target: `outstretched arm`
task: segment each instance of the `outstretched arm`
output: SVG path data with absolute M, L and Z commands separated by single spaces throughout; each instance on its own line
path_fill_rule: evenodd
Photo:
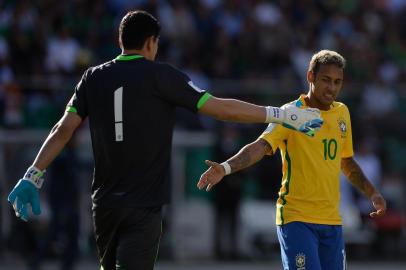
M 267 120 L 267 114 L 266 107 L 253 104 L 235 99 L 228 99 L 218 98 L 214 96 L 210 96 L 210 97 L 205 103 L 199 110 L 199 112 L 213 117 L 218 120 L 231 121 L 235 122 L 248 123 L 265 123 Z
M 352 157 L 348 158 L 343 158 L 341 161 L 341 167 L 342 171 L 352 185 L 356 187 L 360 191 L 368 198 L 371 200 L 373 205 L 376 210 L 375 212 L 369 213 L 371 217 L 381 216 L 385 214 L 386 208 L 386 202 L 383 197 L 379 192 L 366 177 L 357 163 Z
M 266 107 L 253 104 L 235 99 L 226 99 L 210 96 L 206 93 L 207 95 L 203 105 L 199 107 L 199 112 L 210 116 L 219 120 L 246 123 L 278 123 L 283 125 L 288 128 L 299 131 L 309 136 L 313 137 L 315 133 L 319 130 L 323 123 L 319 110 L 314 108 L 308 108 L 302 109 L 294 105 L 285 106 L 281 108 L 269 106 Z
M 226 161 L 228 165 L 230 170 L 227 174 L 233 173 L 248 167 L 254 164 L 263 158 L 264 154 L 272 154 L 272 148 L 264 139 L 259 139 L 245 146 L 235 155 Z M 226 173 L 225 167 L 221 164 L 212 161 L 206 160 L 205 163 L 211 167 L 201 175 L 200 179 L 197 184 L 198 189 L 202 189 L 207 186 L 206 191 L 208 191 L 215 185 L 222 180 Z

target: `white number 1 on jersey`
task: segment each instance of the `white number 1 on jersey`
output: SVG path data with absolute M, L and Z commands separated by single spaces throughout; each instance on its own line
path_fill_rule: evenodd
M 121 87 L 114 91 L 114 108 L 115 128 L 115 140 L 118 141 L 123 141 L 123 111 L 122 107 L 123 101 L 123 87 Z

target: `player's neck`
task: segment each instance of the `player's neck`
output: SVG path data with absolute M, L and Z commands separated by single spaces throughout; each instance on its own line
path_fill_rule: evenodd
M 140 55 L 146 58 L 146 52 L 143 50 L 142 49 L 140 50 L 133 49 L 129 50 L 123 49 L 121 53 L 123 55 Z
M 325 105 L 319 102 L 315 96 L 309 91 L 309 92 L 304 98 L 307 105 L 312 108 L 315 108 L 326 111 L 330 109 L 330 105 Z

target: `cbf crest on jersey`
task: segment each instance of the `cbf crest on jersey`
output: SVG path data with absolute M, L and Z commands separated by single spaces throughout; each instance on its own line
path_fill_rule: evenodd
M 297 270 L 304 270 L 306 269 L 305 266 L 306 259 L 305 254 L 301 253 L 297 254 L 295 258 Z
M 347 126 L 346 122 L 344 118 L 339 118 L 338 121 L 338 126 L 340 130 L 341 134 L 341 137 L 344 138 L 347 136 Z

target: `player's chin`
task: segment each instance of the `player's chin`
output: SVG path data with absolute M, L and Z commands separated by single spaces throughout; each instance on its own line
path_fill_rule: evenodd
M 323 105 L 327 106 L 331 106 L 333 103 L 335 99 L 333 98 L 335 97 L 324 97 L 323 100 Z

